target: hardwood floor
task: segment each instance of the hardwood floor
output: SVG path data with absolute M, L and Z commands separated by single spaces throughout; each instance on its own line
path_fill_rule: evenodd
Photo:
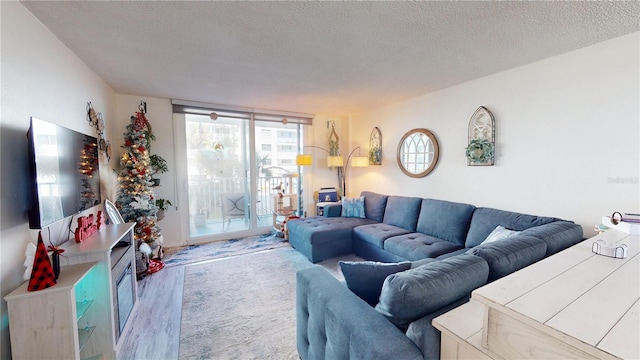
M 179 348 L 184 275 L 184 266 L 174 266 L 165 268 L 158 272 L 138 281 L 139 302 L 136 312 L 130 320 L 129 329 L 125 334 L 117 354 L 118 360 L 134 359 L 139 360 L 161 360 L 178 359 L 179 353 Z
M 138 282 L 139 303 L 135 314 L 129 321 L 128 328 L 117 352 L 117 360 L 170 360 L 179 358 L 179 354 L 185 265 L 175 265 L 177 266 L 166 267 L 160 271 L 149 276 Z M 340 280 L 344 279 L 340 270 L 339 260 L 358 261 L 365 260 L 355 255 L 351 254 L 326 260 L 318 263 Z M 214 259 L 208 261 L 218 261 L 223 259 Z

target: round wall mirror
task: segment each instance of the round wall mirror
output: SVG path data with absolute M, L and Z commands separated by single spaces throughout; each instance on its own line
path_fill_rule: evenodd
M 397 161 L 400 168 L 407 176 L 418 178 L 426 176 L 433 170 L 437 163 L 439 156 L 439 146 L 434 134 L 430 131 L 426 129 L 412 129 L 403 136 L 399 143 L 397 153 Z

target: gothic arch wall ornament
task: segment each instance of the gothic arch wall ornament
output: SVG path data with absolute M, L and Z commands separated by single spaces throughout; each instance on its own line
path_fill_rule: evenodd
M 381 133 L 378 127 L 374 127 L 372 131 L 370 136 L 369 153 L 369 165 L 381 165 L 382 151 L 382 144 Z
M 467 166 L 489 166 L 494 165 L 495 153 L 495 121 L 492 113 L 487 108 L 480 106 L 474 113 L 469 121 L 468 132 L 468 145 L 466 150 Z

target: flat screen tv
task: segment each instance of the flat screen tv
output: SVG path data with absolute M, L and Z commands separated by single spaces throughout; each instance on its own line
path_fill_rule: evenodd
M 32 196 L 29 212 L 29 224 L 31 229 L 42 229 L 56 222 L 97 205 L 101 203 L 98 149 L 98 143 L 96 137 L 80 133 L 55 124 L 40 120 L 32 117 L 28 134 L 28 146 L 29 162 L 31 169 L 31 182 Z

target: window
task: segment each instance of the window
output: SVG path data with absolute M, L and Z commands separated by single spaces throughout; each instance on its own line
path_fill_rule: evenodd
M 294 145 L 278 145 L 278 151 L 281 152 L 296 152 L 296 146 Z
M 297 132 L 293 131 L 279 130 L 278 133 L 278 138 L 281 139 L 285 139 L 283 138 L 290 139 L 295 139 L 297 134 Z

